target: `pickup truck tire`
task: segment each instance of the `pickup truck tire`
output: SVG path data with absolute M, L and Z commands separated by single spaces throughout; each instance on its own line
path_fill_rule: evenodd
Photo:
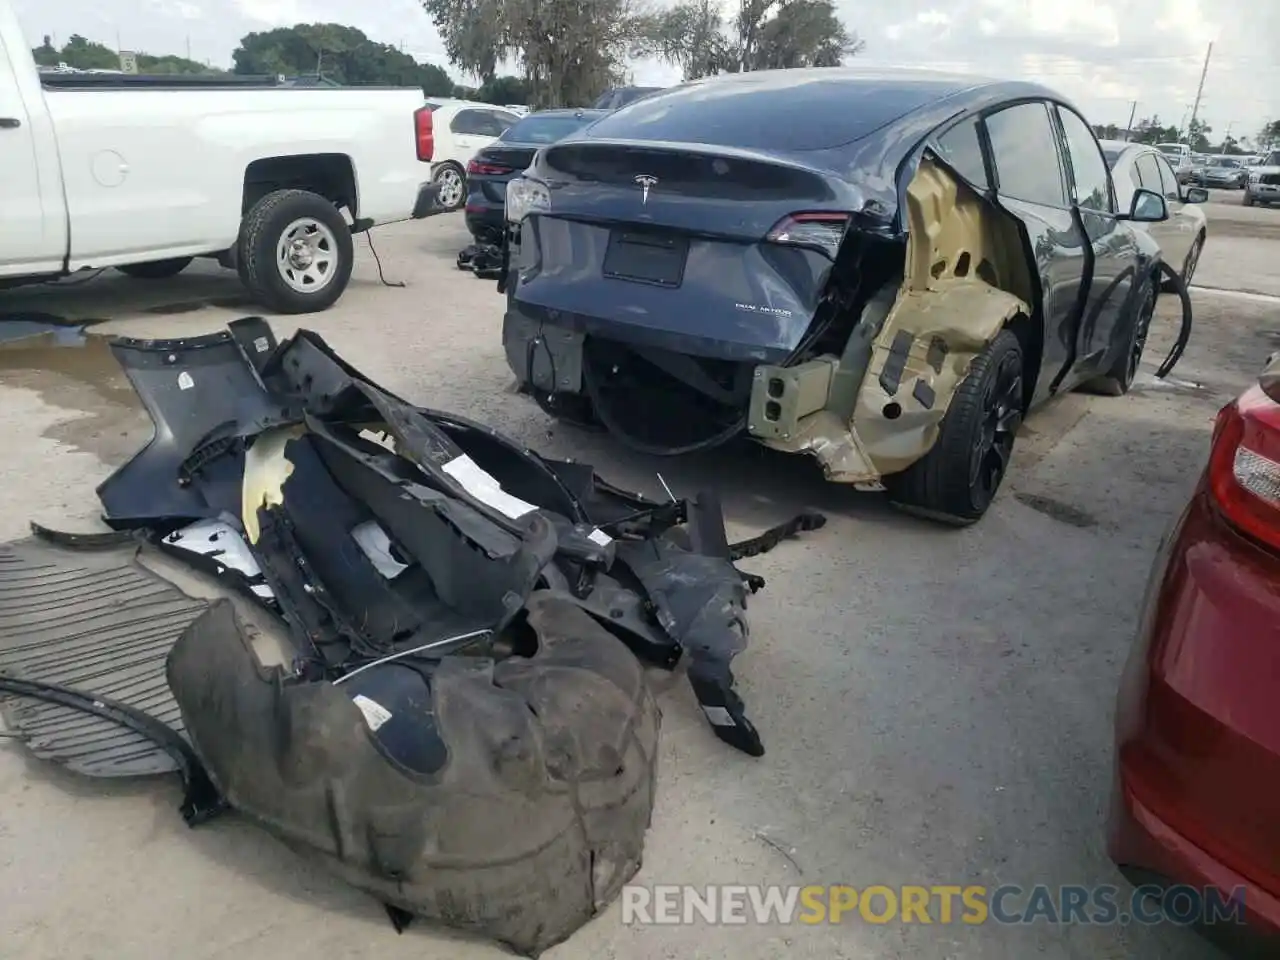
M 271 192 L 258 201 L 243 219 L 237 249 L 237 265 L 242 281 L 256 301 L 280 314 L 298 314 L 324 311 L 337 301 L 348 285 L 353 265 L 353 244 L 350 229 L 340 211 L 326 198 L 306 190 L 288 189 Z
M 1013 329 L 1003 329 L 974 360 L 954 395 L 944 417 L 937 440 L 926 455 L 904 471 L 884 478 L 890 501 L 904 511 L 953 526 L 967 526 L 979 520 L 988 509 L 1008 469 L 1014 440 L 1024 412 L 1024 371 L 1022 346 Z
M 142 279 L 166 279 L 177 275 L 193 262 L 193 257 L 174 258 L 133 264 L 122 265 L 115 268 L 120 272 L 133 278 Z

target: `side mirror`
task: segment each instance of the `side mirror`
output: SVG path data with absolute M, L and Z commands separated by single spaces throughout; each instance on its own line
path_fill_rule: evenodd
M 1199 187 L 1191 187 L 1186 192 L 1184 202 L 1191 203 L 1203 203 L 1208 201 L 1210 197 L 1209 190 Z
M 1166 221 L 1169 215 L 1167 202 L 1163 195 L 1148 189 L 1140 188 L 1134 191 L 1129 212 L 1119 218 L 1136 222 L 1154 223 Z

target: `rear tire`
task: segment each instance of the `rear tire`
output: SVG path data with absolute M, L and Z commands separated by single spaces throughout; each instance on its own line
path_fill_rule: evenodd
M 121 265 L 115 268 L 120 272 L 135 279 L 145 279 L 149 280 L 166 279 L 177 275 L 193 262 L 194 257 L 180 257 L 141 263 Z
M 1135 300 L 1136 315 L 1133 321 L 1127 350 L 1115 360 L 1110 369 L 1104 374 L 1087 382 L 1082 388 L 1088 392 L 1115 397 L 1124 395 L 1131 387 L 1141 360 L 1156 302 L 1156 290 L 1152 277 L 1146 277 Z
M 433 182 L 439 185 L 438 201 L 443 211 L 448 212 L 456 211 L 464 205 L 466 197 L 466 178 L 462 168 L 451 162 L 446 162 L 438 167 L 433 176 Z
M 957 390 L 944 417 L 936 443 L 925 456 L 903 472 L 884 478 L 891 502 L 902 510 L 954 526 L 966 526 L 979 520 L 990 506 L 1007 470 L 1017 430 L 1021 423 L 1024 406 L 1022 346 L 1014 332 L 1006 328 L 974 359 L 967 374 Z
M 243 219 L 237 253 L 237 266 L 242 280 L 255 300 L 267 308 L 281 314 L 301 314 L 324 311 L 339 299 L 349 282 L 353 264 L 353 245 L 350 229 L 340 211 L 328 199 L 309 191 L 289 189 L 272 192 L 257 202 Z

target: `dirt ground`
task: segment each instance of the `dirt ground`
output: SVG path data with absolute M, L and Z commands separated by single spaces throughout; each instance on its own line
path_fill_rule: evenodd
M 1240 208 L 1238 192 L 1206 204 L 1211 229 L 1194 292 L 1197 325 L 1186 358 L 1168 383 L 1150 377 L 1176 330 L 1175 303 L 1164 297 L 1139 386 L 1125 399 L 1067 396 L 1030 418 L 1016 448 L 1015 466 L 990 514 L 976 527 L 954 532 L 896 514 L 877 497 L 824 484 L 814 463 L 748 446 L 672 462 L 629 454 L 603 436 L 551 424 L 531 401 L 514 393 L 500 344 L 501 304 L 492 284 L 456 271 L 452 258 L 467 241 L 460 215 L 392 226 L 374 234 L 387 286 L 363 238 L 352 288 L 333 311 L 300 319 L 367 374 L 408 399 L 483 419 L 550 454 L 590 461 L 609 479 L 657 495 L 657 471 L 678 494 L 715 484 L 723 492 L 733 534 L 747 535 L 809 506 L 826 511 L 828 526 L 743 565 L 769 581 L 751 604 L 752 644 L 734 664 L 740 689 L 769 752 L 754 761 L 712 738 L 684 684 L 664 684 L 658 803 L 640 884 L 1124 885 L 1105 855 L 1103 831 L 1110 782 L 1112 701 L 1154 546 L 1196 480 L 1216 409 L 1248 383 L 1280 341 L 1280 253 L 1280 210 Z M 0 743 L 0 954 L 19 960 L 180 956 L 185 960 L 367 957 L 466 960 L 504 955 L 489 945 L 416 926 L 398 937 L 376 903 L 308 867 L 257 829 L 231 816 L 192 831 L 181 825 L 176 782 L 107 783 L 78 780 Z M 109 333 L 170 337 L 209 333 L 251 309 L 231 274 L 200 265 L 171 281 L 146 283 L 115 274 L 0 294 L 0 339 L 17 333 L 14 317 L 35 312 L 96 323 L 83 340 L 69 333 L 0 345 L 0 538 L 21 537 L 29 520 L 88 530 L 96 518 L 95 484 L 147 440 L 149 427 L 98 335 Z M 809 927 L 623 926 L 617 903 L 546 958 L 556 960 L 650 957 L 770 960 L 787 948 L 813 958 L 1191 959 L 1219 956 L 1192 933 L 1169 926 L 871 924 L 860 920 Z M 297 319 L 271 318 L 278 335 L 288 335 Z

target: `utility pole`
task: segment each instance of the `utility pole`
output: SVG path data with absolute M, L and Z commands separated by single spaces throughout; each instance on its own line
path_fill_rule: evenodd
M 191 53 L 191 44 L 190 35 L 186 35 L 186 58 L 189 62 L 192 58 Z
M 1193 129 L 1197 120 L 1198 110 L 1201 102 L 1203 90 L 1212 51 L 1213 47 L 1213 42 L 1209 42 L 1200 80 L 1195 100 L 1192 109 L 1190 122 L 1187 129 L 1188 133 L 1188 138 Z
M 1132 104 L 1130 117 L 1127 125 L 1124 139 L 1127 143 L 1130 139 L 1130 134 L 1133 128 L 1133 125 L 1136 114 L 1136 107 L 1138 101 L 1134 100 Z

